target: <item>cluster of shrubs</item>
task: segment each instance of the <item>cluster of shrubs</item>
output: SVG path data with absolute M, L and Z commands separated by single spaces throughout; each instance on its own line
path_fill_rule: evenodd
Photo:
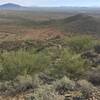
M 39 74 L 35 76 L 33 80 L 33 77 L 29 75 L 25 76 L 18 76 L 13 83 L 13 87 L 11 82 L 6 81 L 5 83 L 0 83 L 0 92 L 1 94 L 1 90 L 6 96 L 14 96 L 17 94 L 15 93 L 20 94 L 24 92 L 28 91 L 29 93 L 25 95 L 23 100 L 65 100 L 69 98 L 70 99 L 74 100 L 75 98 L 75 100 L 82 99 L 82 100 L 89 99 L 92 95 L 90 94 L 98 89 L 92 85 L 92 84 L 85 80 L 80 80 L 76 82 L 71 80 L 67 77 L 65 76 L 58 80 L 59 79 L 57 79 L 53 81 L 49 84 L 46 83 L 44 84 L 43 80 L 39 78 Z M 30 92 L 31 89 L 31 94 Z
M 99 74 L 99 70 L 91 71 L 91 67 L 90 63 L 88 63 L 87 59 L 82 58 L 81 54 L 89 50 L 92 50 L 94 52 L 96 52 L 94 51 L 99 49 L 98 48 L 94 48 L 94 49 L 92 48 L 99 44 L 98 40 L 93 39 L 92 37 L 84 36 L 76 36 L 74 37 L 67 37 L 63 39 L 57 39 L 57 43 L 56 40 L 48 40 L 45 47 L 43 43 L 42 45 L 38 47 L 34 47 L 28 50 L 22 49 L 21 49 L 17 51 L 8 51 L 10 52 L 5 51 L 1 52 L 0 55 L 0 91 L 7 91 L 5 90 L 16 92 L 23 92 L 28 90 L 26 89 L 32 89 L 35 91 L 34 95 L 36 98 L 36 100 L 53 100 L 60 98 L 60 100 L 62 100 L 64 93 L 65 92 L 69 90 L 74 91 L 76 87 L 76 82 L 71 80 L 77 80 L 81 79 L 85 77 L 85 75 L 89 75 L 88 80 L 94 83 L 94 81 L 98 83 L 99 85 L 99 79 L 100 81 Z M 82 88 L 82 94 L 86 89 L 86 91 L 90 91 L 90 90 L 93 86 L 89 83 L 85 81 L 78 81 L 80 85 Z M 35 77 L 37 74 L 41 76 L 38 76 L 42 81 L 42 82 Z M 43 49 L 40 49 L 42 46 L 43 45 Z M 92 74 L 96 72 L 98 74 Z M 69 78 L 67 78 L 63 76 L 67 76 Z M 4 84 L 10 84 L 10 86 Z M 98 80 L 95 81 L 94 78 Z M 40 75 L 40 73 L 44 74 Z M 45 85 L 43 84 L 47 84 L 47 86 Z M 10 87 L 14 87 L 13 89 Z M 47 45 L 51 44 L 50 45 L 50 46 Z M 36 90 L 33 89 L 37 88 L 36 89 Z M 87 88 L 90 87 L 89 89 Z
M 66 75 L 72 78 L 78 78 L 82 75 L 84 75 L 84 73 L 88 68 L 89 65 L 88 64 L 85 59 L 84 60 L 81 56 L 81 53 L 94 47 L 95 43 L 96 43 L 94 39 L 90 37 L 86 36 L 81 37 L 79 36 L 74 36 L 76 37 L 72 37 L 64 39 L 62 44 L 64 45 L 60 47 L 58 46 L 55 45 L 59 45 L 59 44 L 54 45 L 54 46 L 44 48 L 42 51 L 36 52 L 35 53 L 36 49 L 32 48 L 31 50 L 27 51 L 22 49 L 22 50 L 15 51 L 11 51 L 9 52 L 5 51 L 2 53 L 0 53 L 0 79 L 3 80 L 12 80 L 18 76 L 19 75 L 34 75 L 37 73 L 43 72 L 49 74 L 54 76 L 52 77 L 62 77 L 65 75 Z M 59 41 L 61 41 L 60 39 Z
M 59 55 L 56 55 L 54 52 L 56 51 L 51 51 L 48 53 L 44 51 L 44 52 L 37 53 L 25 51 L 20 50 L 16 52 L 4 52 L 0 57 L 0 79 L 3 80 L 12 80 L 18 76 L 19 75 L 33 75 L 37 73 L 42 72 L 47 73 L 56 77 L 62 77 L 64 75 L 69 75 L 69 77 L 73 77 L 74 76 L 76 77 L 84 73 L 84 72 L 87 68 L 87 64 L 84 59 L 82 59 L 80 55 L 75 54 L 71 53 L 70 52 L 68 49 L 64 49 L 60 51 Z

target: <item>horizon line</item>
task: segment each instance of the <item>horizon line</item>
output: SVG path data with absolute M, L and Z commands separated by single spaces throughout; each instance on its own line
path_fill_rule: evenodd
M 13 4 L 18 5 L 24 7 L 44 7 L 53 8 L 54 7 L 59 8 L 63 7 L 61 8 L 66 7 L 71 7 L 84 8 L 100 8 L 100 6 L 91 6 L 85 5 L 87 6 L 80 6 L 82 5 L 78 6 L 66 5 L 60 5 L 62 6 L 58 5 L 59 6 L 55 5 L 50 5 L 52 6 L 47 5 L 41 6 L 43 5 L 32 5 L 30 6 L 26 5 L 28 6 L 17 3 L 13 3 L 7 2 L 9 3 L 4 3 L 0 4 L 0 6 L 7 4 Z

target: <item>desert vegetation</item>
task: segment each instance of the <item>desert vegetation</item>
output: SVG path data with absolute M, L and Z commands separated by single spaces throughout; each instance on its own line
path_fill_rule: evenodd
M 63 100 L 72 99 L 79 100 L 83 99 L 83 100 L 91 98 L 94 98 L 98 100 L 100 99 L 99 93 L 99 89 L 97 87 L 100 83 L 99 81 L 100 79 L 99 75 L 100 71 L 100 60 L 99 51 L 98 53 L 100 43 L 99 39 L 94 38 L 91 36 L 85 35 L 81 35 L 83 36 L 75 36 L 57 37 L 46 40 L 42 42 L 36 41 L 35 42 L 31 40 L 22 41 L 23 47 L 20 42 L 19 48 L 7 49 L 14 46 L 10 43 L 9 47 L 2 47 L 1 45 L 0 62 L 0 93 L 1 95 L 5 95 L 3 99 L 4 100 L 12 98 L 8 96 L 11 96 L 17 98 L 17 96 L 15 95 L 23 96 L 18 98 L 23 98 L 26 100 Z M 30 48 L 29 44 L 32 44 Z M 26 44 L 28 43 L 28 47 Z M 5 98 L 6 95 L 6 99 Z
M 96 13 L 91 11 L 84 14 L 78 14 L 81 9 L 77 13 L 73 10 L 72 12 L 63 10 L 60 11 L 56 10 L 52 11 L 51 8 L 44 10 L 46 8 L 41 8 L 41 10 L 37 9 L 38 10 L 30 10 L 26 11 L 24 7 L 24 10 L 0 10 L 0 100 L 100 100 L 100 27 L 100 12 Z M 86 9 L 88 8 L 83 8 Z

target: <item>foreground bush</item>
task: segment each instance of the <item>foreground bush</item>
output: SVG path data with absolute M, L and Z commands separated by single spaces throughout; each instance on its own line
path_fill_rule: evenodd
M 64 77 L 61 79 L 54 82 L 54 86 L 56 91 L 61 95 L 64 95 L 65 92 L 74 90 L 75 88 L 75 82 L 71 80 L 65 76 L 66 77 Z
M 21 51 L 13 52 L 6 52 L 2 54 L 1 53 L 0 62 L 0 79 L 3 80 L 1 79 L 6 80 L 11 80 L 15 78 L 16 76 L 21 75 L 25 75 L 30 74 L 32 75 L 36 73 L 44 71 L 50 62 L 49 61 L 49 57 L 45 55 L 44 55 L 41 53 L 38 54 L 32 53 L 25 51 L 19 50 Z
M 83 75 L 86 69 L 88 69 L 88 63 L 86 63 L 86 61 L 80 57 L 80 54 L 71 53 L 68 49 L 63 49 L 65 50 L 62 50 L 60 55 L 59 58 L 57 58 L 52 66 L 54 67 L 50 67 L 53 69 L 51 69 L 51 73 L 57 77 L 61 77 L 65 75 L 69 76 L 69 77 L 73 78 L 77 77 L 76 78 L 82 77 L 80 76 Z

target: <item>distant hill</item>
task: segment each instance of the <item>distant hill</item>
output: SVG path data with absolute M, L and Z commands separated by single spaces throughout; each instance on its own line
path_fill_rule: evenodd
M 58 22 L 57 23 L 58 26 L 63 29 L 67 32 L 76 33 L 86 33 L 87 35 L 87 33 L 91 34 L 95 33 L 93 34 L 98 33 L 99 35 L 100 31 L 100 21 L 98 20 L 94 17 L 84 14 L 79 14 L 72 16 L 61 20 Z
M 5 3 L 7 4 L 0 5 L 0 9 L 11 10 L 15 10 L 23 8 L 23 7 L 17 4 L 9 3 Z

